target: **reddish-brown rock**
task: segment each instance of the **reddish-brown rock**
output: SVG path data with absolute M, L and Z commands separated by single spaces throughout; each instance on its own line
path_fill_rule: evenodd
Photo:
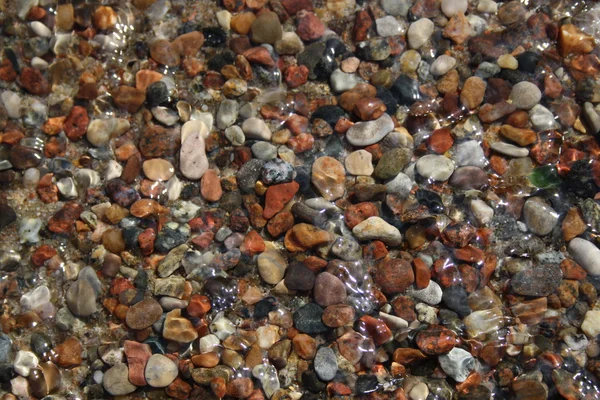
M 87 128 L 89 123 L 89 119 L 87 111 L 84 107 L 78 106 L 74 106 L 69 113 L 63 124 L 63 128 L 68 138 L 73 141 L 77 141 L 83 137 L 87 131 Z
M 451 330 L 438 325 L 430 325 L 427 329 L 420 331 L 417 335 L 415 340 L 417 345 L 422 352 L 429 355 L 436 355 L 448 353 L 451 350 L 457 345 L 457 335 Z
M 299 184 L 293 180 L 292 182 L 275 185 L 268 188 L 266 194 L 265 206 L 263 214 L 264 218 L 269 219 L 284 208 L 285 204 L 291 200 L 299 189 Z
M 392 259 L 388 258 L 380 261 L 376 264 L 374 274 L 374 281 L 380 286 L 382 291 L 387 295 L 400 293 L 405 291 L 415 280 L 413 269 L 410 263 L 403 259 L 394 258 Z

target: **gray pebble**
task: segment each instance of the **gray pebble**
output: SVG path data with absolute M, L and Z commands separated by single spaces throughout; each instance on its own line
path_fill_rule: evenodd
M 335 376 L 338 369 L 338 365 L 336 356 L 334 352 L 331 348 L 327 347 L 320 347 L 317 352 L 314 361 L 315 371 L 317 375 L 320 379 L 324 381 L 328 381 L 332 380 Z

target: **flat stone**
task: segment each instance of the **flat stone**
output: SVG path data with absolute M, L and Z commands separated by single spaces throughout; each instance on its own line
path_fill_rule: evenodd
M 527 157 L 529 154 L 529 150 L 523 147 L 519 147 L 514 145 L 502 142 L 495 142 L 490 145 L 491 149 L 501 154 L 512 157 L 519 158 Z
M 541 91 L 535 84 L 526 81 L 522 81 L 513 86 L 509 99 L 511 100 L 513 105 L 519 109 L 528 110 L 532 108 L 540 102 L 542 95 Z
M 209 168 L 208 160 L 205 149 L 205 140 L 204 136 L 207 135 L 208 130 L 205 125 L 205 124 L 199 121 L 192 121 L 185 123 L 188 124 L 191 122 L 200 122 L 202 128 L 190 133 L 184 139 L 183 130 L 182 128 L 182 143 L 180 151 L 180 169 L 182 174 L 187 178 L 193 180 L 199 180 Z
M 81 317 L 86 317 L 91 315 L 97 311 L 96 302 L 96 294 L 92 286 L 85 280 L 78 280 L 70 286 L 66 294 L 66 301 L 70 311 L 75 315 Z
M 444 181 L 448 180 L 454 171 L 455 166 L 453 160 L 441 155 L 426 155 L 417 160 L 416 169 L 424 178 L 439 181 Z
M 321 272 L 316 278 L 314 283 L 313 294 L 315 302 L 323 307 L 327 307 L 331 305 L 341 304 L 345 301 L 347 296 L 346 292 L 346 288 L 342 281 L 334 275 L 327 272 Z
M 177 364 L 167 357 L 161 354 L 153 354 L 147 361 L 145 369 L 145 378 L 148 384 L 153 387 L 166 387 L 172 383 L 178 375 L 178 368 Z
M 130 307 L 127 312 L 125 321 L 128 326 L 133 329 L 140 330 L 145 329 L 151 326 L 161 318 L 163 311 L 159 303 L 153 298 L 147 298 Z
M 426 18 L 421 18 L 410 25 L 407 32 L 407 40 L 408 44 L 411 49 L 418 49 L 424 45 L 429 39 L 433 33 L 434 29 L 434 23 L 430 19 Z
M 346 138 L 351 145 L 358 146 L 368 146 L 376 143 L 380 141 L 390 132 L 394 129 L 394 122 L 388 114 L 384 114 L 379 118 L 372 121 L 358 122 L 351 126 L 346 133 Z
M 312 170 L 311 181 L 325 199 L 331 201 L 335 200 L 343 196 L 345 189 L 345 170 L 343 165 L 336 159 L 328 156 L 324 156 L 315 160 L 312 166 Z
M 520 295 L 541 297 L 551 295 L 559 287 L 562 277 L 562 272 L 558 265 L 552 264 L 548 264 L 546 265 L 539 265 L 531 269 L 527 269 L 519 272 L 512 277 L 511 282 L 511 287 L 514 292 Z
M 147 178 L 156 181 L 166 181 L 170 179 L 174 174 L 175 170 L 172 164 L 168 161 L 164 159 L 157 158 L 144 161 L 142 165 L 143 172 Z
M 373 216 L 368 218 L 354 227 L 352 231 L 354 235 L 360 240 L 380 240 L 390 246 L 398 246 L 402 241 L 402 235 L 398 229 L 381 218 Z
M 138 388 L 130 382 L 128 376 L 129 378 L 128 368 L 126 364 L 122 363 L 117 363 L 105 372 L 103 376 L 102 384 L 105 390 L 110 394 L 114 396 L 122 396 L 127 395 L 135 391 Z
M 526 201 L 523 207 L 523 213 L 525 222 L 530 231 L 538 235 L 543 236 L 549 234 L 554 228 L 558 222 L 559 214 L 553 209 L 541 198 L 533 197 Z
M 369 176 L 373 173 L 374 169 L 372 163 L 372 154 L 364 150 L 358 150 L 351 153 L 345 158 L 344 163 L 346 170 L 349 174 L 363 176 Z

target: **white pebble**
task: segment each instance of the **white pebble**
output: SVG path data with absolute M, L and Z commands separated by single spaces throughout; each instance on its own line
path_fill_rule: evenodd
M 464 14 L 467 10 L 468 6 L 468 0 L 442 0 L 441 9 L 445 16 L 449 18 L 460 12 Z
M 34 32 L 37 36 L 44 37 L 48 38 L 52 36 L 52 33 L 50 29 L 42 23 L 38 21 L 35 21 L 31 22 L 31 27 Z
M 475 199 L 471 201 L 470 207 L 471 211 L 480 224 L 484 225 L 491 221 L 494 215 L 494 210 L 490 207 L 482 200 L 478 199 Z
M 433 33 L 434 29 L 434 24 L 431 20 L 426 18 L 423 18 L 416 21 L 410 25 L 408 29 L 407 36 L 409 47 L 413 49 L 417 49 L 423 46 L 429 39 Z
M 398 20 L 392 16 L 386 16 L 376 20 L 376 26 L 378 35 L 383 37 L 387 37 L 400 35 L 403 33 L 404 29 Z
M 113 179 L 118 178 L 122 175 L 123 168 L 120 163 L 115 160 L 109 160 L 104 174 L 105 180 L 108 181 Z
M 47 69 L 49 65 L 48 62 L 47 62 L 41 58 L 36 56 L 37 57 L 33 57 L 31 61 L 31 66 L 36 69 L 41 70 L 45 70 Z
M 480 0 L 476 10 L 483 13 L 487 13 L 494 14 L 498 11 L 498 7 L 497 3 L 492 0 Z
M 232 17 L 232 14 L 227 10 L 222 10 L 216 13 L 217 21 L 222 28 L 226 30 L 229 30 Z
M 444 75 L 452 69 L 456 64 L 456 58 L 446 55 L 441 55 L 431 64 L 430 71 L 434 77 L 438 77 Z
M 14 370 L 20 375 L 24 377 L 29 376 L 30 370 L 37 367 L 39 363 L 39 361 L 35 354 L 29 351 L 21 350 L 17 352 L 13 365 Z
M 21 100 L 20 96 L 16 93 L 11 91 L 4 91 L 0 96 L 0 97 L 9 117 L 14 118 L 21 118 Z

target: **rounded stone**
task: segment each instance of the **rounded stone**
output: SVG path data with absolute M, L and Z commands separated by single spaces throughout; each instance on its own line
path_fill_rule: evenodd
M 511 100 L 513 105 L 519 109 L 529 110 L 539 103 L 542 97 L 542 94 L 539 88 L 534 84 L 530 82 L 522 81 L 513 86 L 509 99 Z
M 130 394 L 136 390 L 136 386 L 129 381 L 129 371 L 127 365 L 123 363 L 117 363 L 105 372 L 103 376 L 102 383 L 105 390 L 110 394 L 114 396 L 122 396 Z
M 281 254 L 281 253 L 275 250 L 267 250 L 259 255 L 257 259 L 258 271 L 262 279 L 266 282 L 273 285 L 277 284 L 283 279 L 287 265 L 286 259 Z
M 523 213 L 525 222 L 530 231 L 538 235 L 543 236 L 549 234 L 553 230 L 557 223 L 560 215 L 543 200 L 540 198 L 533 197 L 526 201 L 523 207 Z
M 175 170 L 172 164 L 168 161 L 164 159 L 157 158 L 144 161 L 142 168 L 145 175 L 148 179 L 155 181 L 166 181 L 170 179 L 174 174 Z
M 147 384 L 153 387 L 165 387 L 171 384 L 178 376 L 178 365 L 166 356 L 159 354 L 154 354 L 148 359 L 144 373 Z
M 323 272 L 315 279 L 313 291 L 315 302 L 321 306 L 326 307 L 333 305 L 340 304 L 345 301 L 347 296 L 346 292 L 346 288 L 343 282 L 336 276 L 328 272 Z
M 131 328 L 137 330 L 145 329 L 149 327 L 161 318 L 163 310 L 159 303 L 153 298 L 147 298 L 132 306 L 128 309 L 125 322 Z
M 431 179 L 437 181 L 444 181 L 448 180 L 454 171 L 455 166 L 453 160 L 441 155 L 425 155 L 419 159 L 416 165 L 416 169 L 420 175 L 427 179 Z
M 424 45 L 429 39 L 433 33 L 434 29 L 434 23 L 430 19 L 426 18 L 422 18 L 414 22 L 409 26 L 407 34 L 407 39 L 410 49 L 418 49 Z
M 334 351 L 328 347 L 320 347 L 317 352 L 314 361 L 315 371 L 317 375 L 320 379 L 324 381 L 328 381 L 332 380 L 335 376 L 337 372 L 338 368 L 337 358 Z

